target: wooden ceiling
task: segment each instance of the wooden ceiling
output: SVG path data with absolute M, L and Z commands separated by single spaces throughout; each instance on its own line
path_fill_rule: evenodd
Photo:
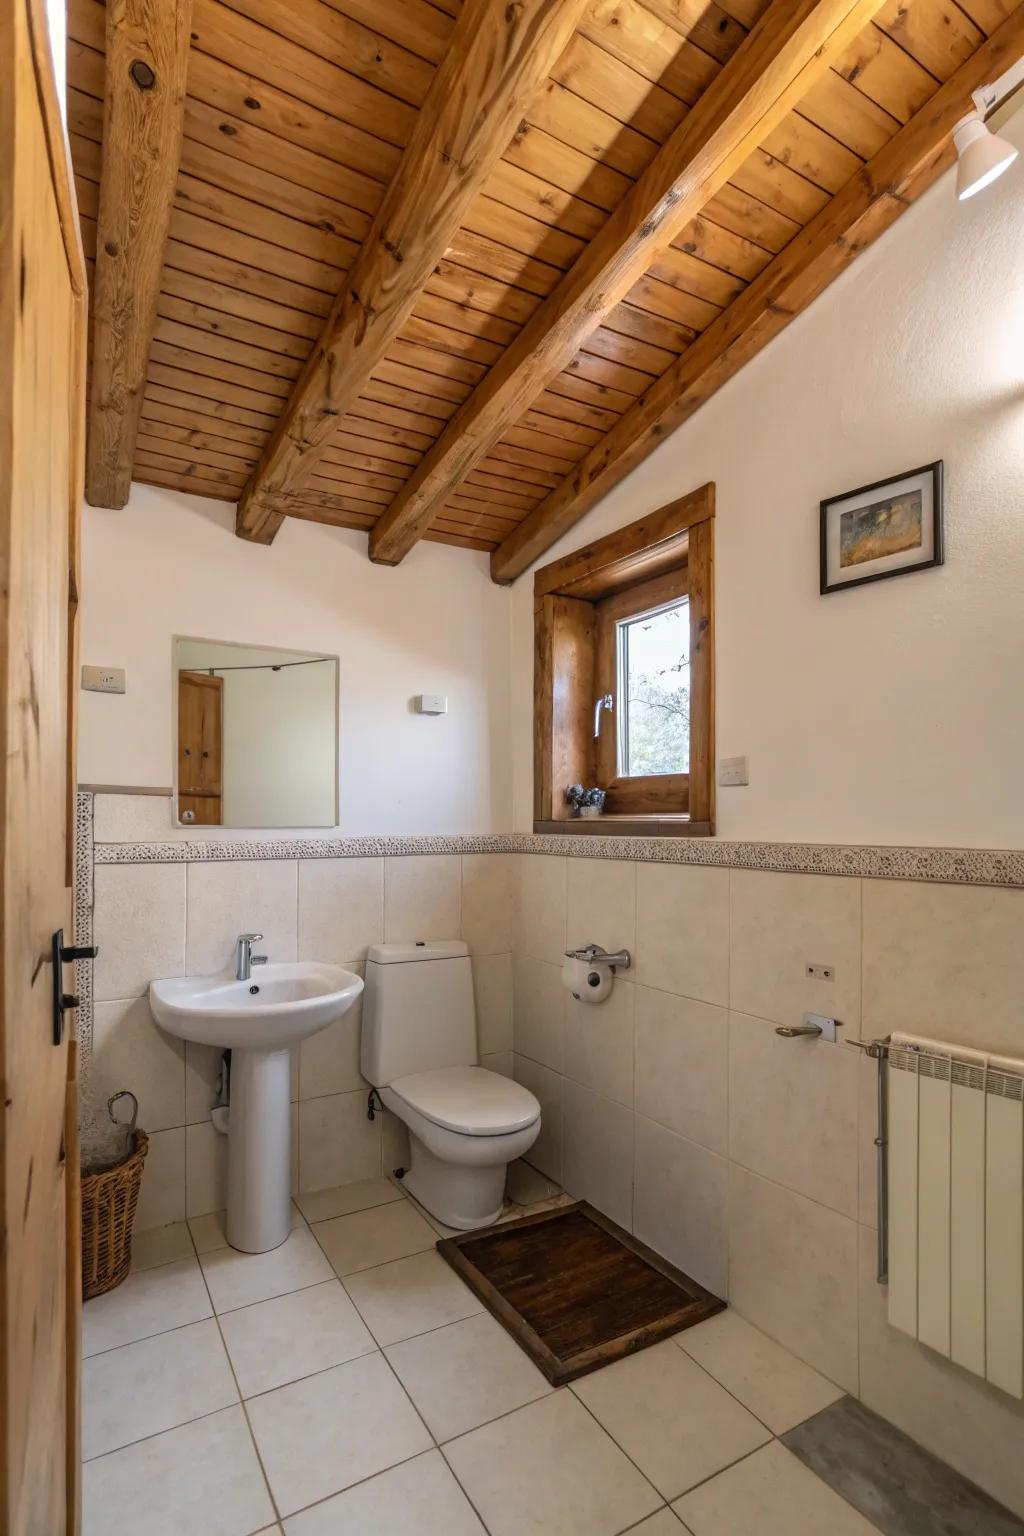
M 513 580 L 812 299 L 950 163 L 950 132 L 971 96 L 1024 52 L 1024 5 L 1004 0 L 388 0 L 109 0 L 69 0 L 69 119 L 93 309 L 87 495 L 96 505 L 124 506 L 130 479 L 240 503 L 238 533 L 269 543 L 286 515 L 368 530 L 371 558 L 396 564 L 420 537 L 490 552 L 495 580 Z

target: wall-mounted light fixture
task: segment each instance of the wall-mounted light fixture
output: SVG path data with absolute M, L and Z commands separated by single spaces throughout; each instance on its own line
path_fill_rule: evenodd
M 997 113 L 999 125 L 1021 104 L 1019 98 L 1010 103 L 1024 85 L 1024 58 L 991 84 L 983 87 L 973 93 L 974 109 L 963 117 L 954 127 L 954 137 L 958 158 L 956 189 L 958 200 L 964 201 L 994 182 L 1019 157 L 1016 147 L 992 131 L 985 121 Z

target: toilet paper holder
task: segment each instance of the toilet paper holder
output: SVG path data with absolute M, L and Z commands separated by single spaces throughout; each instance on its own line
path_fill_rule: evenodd
M 609 966 L 613 971 L 617 968 L 628 969 L 631 965 L 631 954 L 626 948 L 614 953 L 606 952 L 602 946 L 595 944 L 588 944 L 576 949 L 565 951 L 565 958 L 576 960 L 588 965 L 597 964 Z

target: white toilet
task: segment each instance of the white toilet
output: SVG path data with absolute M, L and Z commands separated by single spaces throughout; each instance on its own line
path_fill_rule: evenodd
M 501 1215 L 507 1164 L 530 1149 L 540 1132 L 541 1112 L 537 1099 L 522 1085 L 477 1065 L 476 1026 L 471 967 L 467 945 L 459 940 L 376 945 L 368 950 L 362 1020 L 361 1070 L 386 1107 L 408 1125 L 412 1157 L 404 1181 L 411 1194 L 440 1221 L 453 1228 L 468 1230 L 490 1225 Z

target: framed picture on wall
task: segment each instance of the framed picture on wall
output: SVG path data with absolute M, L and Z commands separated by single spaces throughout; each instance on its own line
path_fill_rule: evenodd
M 827 594 L 849 587 L 943 564 L 942 515 L 942 460 L 931 464 L 820 502 L 820 593 Z

